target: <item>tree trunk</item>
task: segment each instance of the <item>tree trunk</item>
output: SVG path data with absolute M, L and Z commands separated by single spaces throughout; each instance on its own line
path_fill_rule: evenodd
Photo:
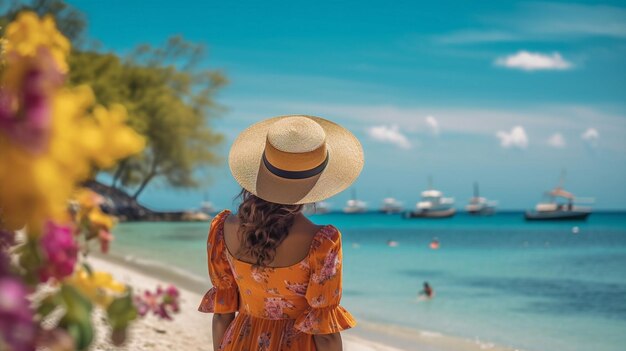
M 139 187 L 132 197 L 136 201 L 138 197 L 148 184 L 154 177 L 157 174 L 153 172 L 152 172 L 144 179 Z
M 149 174 L 144 179 L 139 187 L 135 193 L 132 197 L 136 201 L 138 197 L 148 184 L 157 174 L 156 170 L 158 162 L 157 163 L 157 158 L 155 157 L 152 163 L 152 166 Z
M 123 159 L 119 164 L 113 177 L 112 183 L 111 184 L 111 188 L 116 189 L 117 187 L 117 183 L 127 165 L 128 161 L 128 159 Z

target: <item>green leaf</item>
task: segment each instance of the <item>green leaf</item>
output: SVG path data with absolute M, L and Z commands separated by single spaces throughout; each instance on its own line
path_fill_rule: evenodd
M 137 318 L 137 313 L 136 309 L 132 300 L 132 294 L 128 293 L 123 296 L 114 299 L 112 303 L 108 306 L 107 311 L 107 316 L 109 323 L 114 330 L 119 329 L 125 329 L 131 322 Z
M 90 320 L 91 318 L 92 305 L 91 302 L 73 287 L 66 284 L 61 284 L 61 296 L 66 307 L 67 312 L 66 316 L 72 321 L 79 321 Z
M 82 266 L 87 272 L 89 276 L 93 276 L 93 270 L 91 266 L 87 262 L 83 262 Z

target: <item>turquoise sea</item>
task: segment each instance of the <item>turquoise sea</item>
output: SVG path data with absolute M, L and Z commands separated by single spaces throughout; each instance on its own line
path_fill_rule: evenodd
M 452 219 L 403 219 L 396 215 L 372 214 L 355 215 L 333 214 L 311 216 L 312 220 L 320 224 L 332 223 L 342 231 L 344 242 L 344 305 L 359 319 L 379 324 L 394 325 L 479 340 L 530 351 L 620 351 L 626 348 L 626 213 L 595 213 L 585 222 L 525 222 L 522 213 L 510 212 L 488 217 L 472 217 L 461 213 Z M 172 266 L 203 278 L 207 276 L 205 245 L 208 223 L 125 223 L 117 226 L 113 254 L 130 255 Z M 430 282 L 436 293 L 435 299 L 420 302 L 416 296 L 424 281 Z M 438 250 L 430 249 L 429 244 L 436 236 L 441 244 Z M 387 247 L 387 240 L 397 240 L 398 247 Z

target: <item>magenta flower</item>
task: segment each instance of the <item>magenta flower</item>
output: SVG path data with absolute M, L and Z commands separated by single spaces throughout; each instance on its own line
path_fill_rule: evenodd
M 167 295 L 173 298 L 178 298 L 180 294 L 179 290 L 174 286 L 173 285 L 169 285 L 165 291 L 165 292 Z
M 40 281 L 45 282 L 52 278 L 61 279 L 72 274 L 77 260 L 78 247 L 76 242 L 72 233 L 72 228 L 68 226 L 60 226 L 50 221 L 45 224 L 44 234 L 40 242 L 43 253 L 46 259 L 46 263 L 40 268 Z
M 109 251 L 110 243 L 114 238 L 114 236 L 108 231 L 104 229 L 100 229 L 98 232 L 98 238 L 100 242 L 100 244 L 101 252 L 106 254 Z
M 47 51 L 41 51 L 37 60 L 31 60 L 27 62 L 28 67 L 20 78 L 20 89 L 17 93 L 4 88 L 0 92 L 0 129 L 25 148 L 35 153 L 40 152 L 46 148 L 49 139 L 51 120 L 51 104 L 53 90 L 63 84 L 63 76 L 57 69 L 53 59 Z
M 143 317 L 144 316 L 151 312 L 160 318 L 170 320 L 172 319 L 171 314 L 180 312 L 179 297 L 181 292 L 175 287 L 171 285 L 164 289 L 159 286 L 156 288 L 155 292 L 146 291 L 142 294 L 134 295 L 134 303 L 139 315 Z
M 33 315 L 32 311 L 29 307 L 29 303 L 26 297 L 28 293 L 27 289 L 20 281 L 15 278 L 7 276 L 0 278 L 0 337 L 8 346 L 10 350 L 17 351 L 34 351 L 35 347 L 34 342 L 36 335 L 37 328 L 33 321 Z

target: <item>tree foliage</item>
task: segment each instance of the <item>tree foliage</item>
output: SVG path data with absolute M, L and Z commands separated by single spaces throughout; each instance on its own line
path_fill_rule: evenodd
M 149 182 L 158 177 L 163 177 L 169 185 L 176 187 L 192 187 L 200 184 L 193 173 L 203 167 L 215 164 L 221 160 L 213 150 L 223 140 L 223 136 L 212 129 L 209 122 L 221 110 L 214 100 L 215 93 L 227 82 L 220 72 L 199 67 L 206 55 L 204 46 L 188 42 L 181 37 L 172 37 L 161 47 L 142 45 L 126 58 L 122 59 L 112 54 L 103 54 L 95 52 L 75 52 L 70 61 L 72 75 L 69 80 L 74 84 L 90 82 L 100 103 L 107 104 L 114 101 L 124 104 L 128 108 L 131 126 L 148 138 L 148 146 L 143 155 L 124 160 L 114 172 L 114 186 L 119 180 L 123 186 L 138 186 L 134 196 L 138 196 Z

